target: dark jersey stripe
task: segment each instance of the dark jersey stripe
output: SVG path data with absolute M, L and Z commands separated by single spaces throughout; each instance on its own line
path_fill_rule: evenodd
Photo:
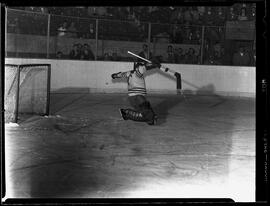
M 143 73 L 142 75 L 139 71 L 135 70 L 137 71 L 135 72 L 137 76 L 137 77 L 142 78 L 143 77 Z

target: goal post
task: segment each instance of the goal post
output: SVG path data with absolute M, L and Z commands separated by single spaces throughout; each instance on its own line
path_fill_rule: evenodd
M 17 122 L 19 114 L 30 114 L 49 115 L 50 105 L 50 93 L 51 71 L 51 64 L 23 64 L 19 65 L 11 64 L 5 64 L 5 98 L 4 102 L 5 108 L 5 122 Z

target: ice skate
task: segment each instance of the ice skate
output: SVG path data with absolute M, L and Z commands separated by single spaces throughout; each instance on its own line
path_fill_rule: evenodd
M 158 120 L 157 115 L 154 115 L 154 116 L 151 122 L 148 122 L 148 125 L 156 125 L 157 123 L 157 118 Z
M 123 119 L 124 120 L 128 120 L 128 118 L 126 116 L 125 110 L 123 109 L 119 109 L 120 114 Z

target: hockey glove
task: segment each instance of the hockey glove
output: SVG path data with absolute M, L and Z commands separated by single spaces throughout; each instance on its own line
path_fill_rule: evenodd
M 112 79 L 120 78 L 118 75 L 122 72 L 117 72 L 119 73 L 114 73 L 111 75 Z

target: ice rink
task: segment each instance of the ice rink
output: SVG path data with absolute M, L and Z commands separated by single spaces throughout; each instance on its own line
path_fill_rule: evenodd
M 141 122 L 125 121 L 121 119 L 118 109 L 130 107 L 126 94 L 91 94 L 51 94 L 51 115 L 46 117 L 38 116 L 21 116 L 18 124 L 5 124 L 6 169 L 7 181 L 7 197 L 25 198 L 34 197 L 48 198 L 65 197 L 88 198 L 95 197 L 172 198 L 231 198 L 236 201 L 255 201 L 255 99 L 249 98 L 235 98 L 223 97 L 215 95 L 210 96 L 188 95 L 185 99 L 182 95 L 149 94 L 148 98 L 159 118 L 157 125 L 151 126 Z

